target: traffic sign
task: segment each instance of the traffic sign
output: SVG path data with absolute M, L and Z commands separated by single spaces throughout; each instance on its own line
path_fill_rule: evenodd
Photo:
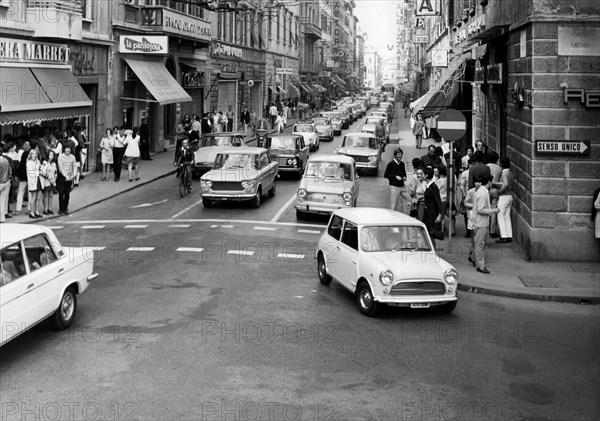
M 535 140 L 535 149 L 536 155 L 576 155 L 580 156 L 589 155 L 590 151 L 590 141 L 563 141 L 541 140 Z
M 437 130 L 441 137 L 448 141 L 453 141 L 458 140 L 464 136 L 467 130 L 467 124 L 466 119 L 462 113 L 453 109 L 444 110 L 438 117 L 437 122 Z

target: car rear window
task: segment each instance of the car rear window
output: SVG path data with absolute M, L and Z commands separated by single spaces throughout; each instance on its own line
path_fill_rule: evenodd
M 336 215 L 334 215 L 331 220 L 327 231 L 329 235 L 333 238 L 337 240 L 339 240 L 342 230 L 343 223 L 343 219 L 340 217 Z
M 358 227 L 354 224 L 350 222 L 346 222 L 343 230 L 343 234 L 341 240 L 341 242 L 354 249 L 358 251 Z

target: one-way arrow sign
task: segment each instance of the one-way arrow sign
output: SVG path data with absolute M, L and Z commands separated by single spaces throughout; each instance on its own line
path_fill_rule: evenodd
M 538 140 L 535 143 L 535 149 L 536 155 L 571 155 L 584 156 L 590 154 L 590 141 L 562 141 Z

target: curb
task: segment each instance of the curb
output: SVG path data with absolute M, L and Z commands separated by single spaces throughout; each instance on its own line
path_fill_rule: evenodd
M 587 296 L 564 294 L 539 293 L 520 291 L 502 290 L 490 287 L 485 287 L 474 285 L 470 285 L 463 282 L 458 284 L 457 289 L 461 291 L 468 292 L 474 294 L 481 294 L 529 300 L 552 302 L 569 303 L 586 305 L 593 304 L 600 304 L 600 296 Z

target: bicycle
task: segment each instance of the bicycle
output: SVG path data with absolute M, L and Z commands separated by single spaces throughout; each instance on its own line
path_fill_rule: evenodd
M 189 170 L 188 167 L 188 163 L 178 164 L 178 171 L 180 171 L 179 178 L 179 192 L 182 199 L 186 194 L 191 192 L 192 187 L 190 182 L 188 182 L 188 174 Z

